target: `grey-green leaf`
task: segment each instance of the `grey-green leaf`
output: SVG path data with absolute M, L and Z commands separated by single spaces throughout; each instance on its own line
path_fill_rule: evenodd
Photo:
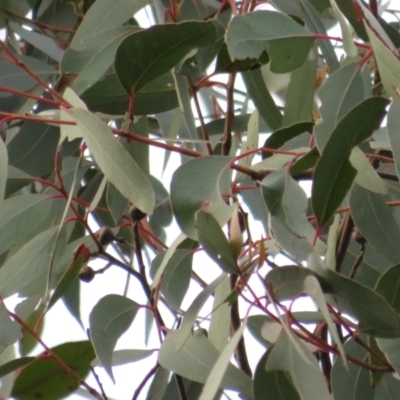
M 155 204 L 155 195 L 151 184 L 149 180 L 132 158 L 124 147 L 114 136 L 110 128 L 97 117 L 93 114 L 83 109 L 72 109 L 67 111 L 70 116 L 74 119 L 78 126 L 86 143 L 99 167 L 109 181 L 130 201 L 138 208 L 142 211 L 148 214 L 152 214 Z
M 135 318 L 139 305 L 133 301 L 125 297 L 117 295 L 107 295 L 101 299 L 95 306 L 90 314 L 89 319 L 91 339 L 97 356 L 100 361 L 111 378 L 114 380 L 112 370 L 112 358 L 114 349 L 117 341 L 120 337 L 129 327 Z

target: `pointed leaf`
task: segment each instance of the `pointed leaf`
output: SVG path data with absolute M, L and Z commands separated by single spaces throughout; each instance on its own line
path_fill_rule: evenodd
M 244 321 L 240 327 L 231 338 L 229 342 L 220 355 L 210 372 L 209 376 L 206 381 L 201 395 L 199 400 L 213 400 L 218 391 L 218 390 L 225 375 L 225 373 L 230 364 L 230 360 L 239 342 L 242 337 L 244 329 L 246 325 L 246 321 Z
M 366 100 L 351 110 L 339 123 L 332 133 L 316 166 L 314 174 L 314 179 L 312 191 L 312 204 L 319 227 L 328 222 L 342 202 L 354 179 L 357 171 L 352 167 L 349 161 L 349 157 L 352 149 L 373 134 L 374 130 L 378 129 L 382 120 L 386 113 L 385 109 L 388 104 L 388 100 L 383 98 L 375 97 Z
M 256 69 L 248 72 L 242 73 L 243 80 L 245 84 L 248 94 L 253 101 L 261 116 L 271 130 L 276 130 L 280 128 L 282 123 L 282 115 L 273 98 L 266 86 L 260 70 Z
M 136 315 L 139 305 L 131 300 L 125 297 L 117 295 L 107 295 L 101 299 L 95 306 L 90 314 L 89 318 L 91 338 L 96 354 L 106 371 L 114 382 L 112 370 L 112 357 L 114 349 L 118 339 L 131 325 Z
M 354 107 L 372 94 L 372 88 L 370 82 L 369 74 L 368 70 L 364 71 L 360 71 L 358 63 L 351 63 L 335 71 L 324 83 L 320 90 L 319 94 L 322 104 L 320 108 L 320 112 L 322 119 L 315 127 L 315 138 L 318 149 L 322 152 L 332 132 L 340 120 Z M 368 87 L 365 86 L 368 81 Z M 366 79 L 364 79 L 366 73 Z
M 350 194 L 350 207 L 355 225 L 373 248 L 383 256 L 394 263 L 400 263 L 400 249 L 398 244 L 400 243 L 400 228 L 397 223 L 389 206 L 386 204 L 384 196 L 371 192 L 355 184 Z M 368 218 L 364 217 L 368 214 Z
M 148 214 L 152 214 L 155 204 L 155 197 L 153 189 L 149 180 L 137 165 L 123 146 L 114 136 L 110 128 L 97 117 L 93 114 L 85 110 L 77 109 L 72 109 L 67 111 L 70 116 L 74 119 L 81 131 L 82 135 L 99 167 L 110 182 L 130 201 L 138 208 L 142 211 Z
M 225 274 L 222 274 L 206 287 L 196 298 L 192 303 L 189 308 L 186 312 L 180 328 L 175 334 L 176 346 L 176 351 L 178 351 L 184 344 L 190 335 L 198 315 L 200 311 L 204 304 L 211 295 L 215 290 L 218 285 L 224 280 L 226 276 Z
M 176 249 L 166 266 L 161 286 L 161 291 L 165 298 L 168 305 L 175 310 L 179 310 L 190 284 L 192 270 L 193 252 L 189 249 Z M 161 253 L 153 260 L 150 273 L 153 277 L 164 259 L 165 253 Z
M 113 352 L 112 359 L 112 366 L 117 366 L 124 365 L 130 363 L 136 362 L 148 357 L 154 353 L 154 350 L 138 349 L 126 349 L 124 350 L 117 350 Z M 92 361 L 91 365 L 94 367 L 101 367 L 103 366 L 99 359 L 97 358 Z
M 129 95 L 136 93 L 146 85 L 170 70 L 176 65 L 192 50 L 201 47 L 205 47 L 214 43 L 216 39 L 216 33 L 215 28 L 212 22 L 202 22 L 188 21 L 177 24 L 156 25 L 137 33 L 135 33 L 123 40 L 117 51 L 115 61 L 115 69 L 119 79 L 124 88 Z
M 264 147 L 272 149 L 278 149 L 284 145 L 285 143 L 294 138 L 301 135 L 302 133 L 307 132 L 312 133 L 314 125 L 312 122 L 299 122 L 292 125 L 284 127 L 273 132 L 266 140 L 264 144 Z M 272 154 L 264 153 L 263 152 L 262 157 L 264 159 L 272 156 Z
M 58 227 L 56 226 L 39 234 L 27 243 L 7 260 L 0 270 L 0 294 L 4 299 L 15 293 L 24 293 L 27 288 L 35 283 L 35 293 L 26 293 L 29 294 L 35 294 L 45 289 L 48 271 L 53 253 Z
M 238 273 L 238 267 L 229 242 L 228 241 L 220 226 L 214 217 L 206 212 L 200 211 L 196 213 L 196 222 L 195 222 L 198 232 L 199 241 L 210 258 L 217 263 L 224 272 L 229 273 Z

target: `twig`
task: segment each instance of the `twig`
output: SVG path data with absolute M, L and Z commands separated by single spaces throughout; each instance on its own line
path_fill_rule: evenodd
M 135 391 L 133 395 L 132 400 L 137 400 L 142 390 L 148 381 L 156 372 L 160 366 L 157 362 L 156 365 L 148 372 Z

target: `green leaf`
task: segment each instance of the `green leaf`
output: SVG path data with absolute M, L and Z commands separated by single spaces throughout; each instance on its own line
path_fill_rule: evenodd
M 313 299 L 317 305 L 319 310 L 323 315 L 328 326 L 331 335 L 333 340 L 336 344 L 344 365 L 347 367 L 348 365 L 345 353 L 343 347 L 342 343 L 339 337 L 336 326 L 334 324 L 326 303 L 319 280 L 314 276 L 309 276 L 305 278 L 303 285 L 304 292 L 309 294 Z
M 355 225 L 373 248 L 380 254 L 394 263 L 400 263 L 400 249 L 398 244 L 400 243 L 400 228 L 397 223 L 390 208 L 386 203 L 384 196 L 369 191 L 355 184 L 350 195 L 350 207 Z M 367 214 L 368 218 L 365 217 Z
M 360 322 L 359 331 L 364 332 L 376 337 L 400 337 L 400 319 L 396 310 L 379 294 L 355 281 L 345 277 L 331 270 L 324 270 L 323 278 L 327 281 L 328 285 L 324 288 L 324 293 L 329 297 L 328 302 L 338 306 L 339 310 L 347 313 L 355 318 Z
M 312 203 L 314 212 L 319 225 L 321 227 L 327 223 L 340 205 L 348 191 L 356 175 L 356 171 L 351 165 L 349 161 L 350 154 L 352 149 L 370 136 L 378 128 L 386 112 L 385 110 L 389 100 L 379 97 L 374 97 L 366 100 L 351 110 L 339 123 L 333 131 L 315 168 L 312 192 Z
M 351 152 L 349 160 L 353 167 L 357 170 L 357 174 L 355 178 L 355 182 L 359 185 L 373 192 L 382 194 L 386 194 L 388 191 L 388 187 L 383 180 L 378 174 L 374 168 L 365 154 L 356 146 Z
M 87 261 L 86 257 L 80 256 L 78 256 L 65 272 L 56 287 L 51 297 L 47 306 L 46 312 L 50 310 L 57 301 L 61 298 L 72 283 L 77 277 L 79 272 L 82 268 L 82 267 L 86 265 Z
M 28 242 L 5 262 L 0 270 L 0 293 L 2 298 L 6 298 L 16 293 L 22 293 L 30 295 L 38 293 L 45 289 L 48 271 L 58 230 L 58 225 L 41 233 Z M 29 289 L 36 293 L 25 293 L 34 283 L 34 287 Z
M 259 11 L 236 15 L 227 27 L 226 40 L 231 58 L 242 60 L 248 58 L 259 58 L 264 50 L 268 50 L 271 60 L 271 70 L 278 73 L 289 72 L 301 66 L 305 61 L 314 42 L 314 39 L 311 33 L 285 14 L 269 11 Z
M 370 372 L 366 369 L 352 363 L 349 363 L 348 369 L 345 368 L 340 358 L 336 358 L 333 364 L 331 379 L 333 394 L 335 399 L 368 400 L 374 400 L 375 390 L 372 386 Z M 364 362 L 369 362 L 369 355 L 365 349 L 352 340 L 348 340 L 344 346 L 346 353 Z
M 238 273 L 238 267 L 232 251 L 232 248 L 221 228 L 219 224 L 213 216 L 206 212 L 200 211 L 196 213 L 196 222 L 195 222 L 198 233 L 199 241 L 210 258 L 217 263 L 224 272 L 229 273 Z
M 230 218 L 235 207 L 228 206 L 221 196 L 222 194 L 230 191 L 231 177 L 231 172 L 229 165 L 232 159 L 224 156 L 210 156 L 194 159 L 189 161 L 180 166 L 175 172 L 171 181 L 171 202 L 173 211 L 178 224 L 184 234 L 192 239 L 197 240 L 198 236 L 195 226 L 195 215 L 197 211 L 202 210 L 208 212 L 214 216 L 221 226 L 225 224 Z
M 167 387 L 170 375 L 170 371 L 160 366 L 157 370 L 151 383 L 147 395 L 147 400 L 162 400 Z
M 129 106 L 129 97 L 119 81 L 115 73 L 108 73 L 90 88 L 81 95 L 90 110 L 112 115 L 124 115 Z M 170 71 L 143 88 L 135 95 L 134 114 L 139 115 L 156 114 L 176 108 L 178 103 L 174 82 Z
M 23 369 L 16 379 L 12 391 L 12 397 L 19 400 L 34 400 L 39 398 L 51 400 L 56 400 L 66 397 L 75 391 L 80 385 L 76 378 L 70 376 L 51 358 L 45 352 L 46 356 L 38 358 Z M 84 380 L 90 369 L 90 363 L 95 357 L 92 345 L 89 341 L 83 341 L 79 342 L 71 342 L 62 344 L 51 349 L 58 357 L 80 377 Z
M 268 400 L 301 400 L 289 377 L 284 371 L 273 371 L 267 372 L 265 368 L 270 350 L 263 355 L 258 364 L 255 371 L 253 388 L 254 387 L 254 400 L 264 400 L 268 398 Z
M 29 364 L 36 360 L 36 357 L 23 357 L 13 360 L 1 365 L 0 368 L 0 377 L 2 377 L 17 370 L 18 369 L 24 367 Z
M 400 383 L 398 379 L 392 375 L 388 374 L 384 374 L 375 390 L 375 400 L 395 399 L 400 389 Z
M 103 366 L 113 381 L 114 381 L 112 370 L 112 358 L 114 349 L 118 339 L 131 325 L 136 315 L 139 305 L 133 301 L 125 297 L 117 295 L 108 295 L 100 299 L 90 314 L 89 319 L 91 339 L 97 356 Z
M 377 343 L 380 349 L 383 353 L 398 375 L 400 372 L 400 339 L 396 338 L 397 339 L 392 339 L 378 338 Z
M 96 0 L 85 15 L 85 16 L 74 36 L 72 41 L 70 47 L 77 51 L 81 51 L 85 49 L 84 40 L 94 35 L 97 35 L 103 32 L 123 25 L 127 21 L 137 12 L 151 2 L 148 0 L 122 0 L 117 3 L 112 3 L 108 0 Z
M 180 329 L 175 333 L 176 347 L 176 351 L 182 348 L 182 347 L 189 338 L 196 320 L 200 311 L 207 300 L 213 293 L 219 284 L 224 280 L 226 276 L 225 274 L 221 274 L 220 276 L 203 289 L 199 295 L 195 299 L 185 313 Z
M 134 32 L 139 30 L 139 28 L 125 26 L 121 26 L 99 32 L 93 32 L 88 36 L 81 40 L 79 49 L 75 49 L 73 44 L 66 51 L 62 59 L 60 68 L 63 75 L 72 74 L 76 76 L 71 86 L 74 91 L 79 95 L 83 93 L 95 84 L 107 71 L 111 66 L 114 60 L 118 47 L 123 40 Z
M 135 94 L 142 88 L 148 84 L 169 71 L 176 65 L 192 50 L 201 47 L 205 47 L 212 44 L 216 39 L 216 33 L 215 28 L 212 22 L 201 22 L 190 21 L 177 24 L 157 25 L 133 34 L 122 41 L 117 51 L 115 61 L 115 69 L 118 77 L 123 87 L 129 95 Z
M 150 182 L 120 142 L 114 136 L 110 128 L 97 117 L 93 114 L 85 110 L 77 109 L 72 109 L 66 111 L 75 121 L 80 129 L 84 139 L 99 167 L 109 181 L 128 199 L 138 208 L 147 214 L 151 214 L 154 208 L 155 202 L 154 192 Z
M 400 104 L 400 98 L 398 88 L 400 88 L 400 78 L 398 72 L 400 65 L 399 56 L 398 52 L 388 37 L 385 36 L 386 41 L 384 42 L 382 37 L 378 37 L 374 31 L 366 23 L 365 25 L 369 39 L 375 55 L 381 80 L 386 91 L 393 99 L 396 103 Z
M 340 120 L 354 107 L 372 94 L 372 88 L 369 81 L 368 68 L 364 71 L 360 71 L 358 63 L 351 63 L 335 71 L 324 83 L 320 90 L 319 94 L 322 104 L 320 108 L 320 112 L 322 119 L 315 127 L 315 138 L 318 149 L 322 152 L 330 136 Z
M 305 215 L 308 207 L 308 201 L 306 195 L 303 190 L 293 178 L 281 170 L 272 173 L 262 180 L 261 187 L 262 191 L 268 210 L 270 214 L 269 221 L 270 228 L 277 243 L 297 260 L 307 260 L 308 256 L 315 251 L 311 244 L 314 241 L 315 231 Z M 317 239 L 315 247 L 317 251 L 324 251 L 325 245 Z
M 243 154 L 256 149 L 259 147 L 259 114 L 257 109 L 251 115 L 248 124 L 247 133 L 247 137 L 246 141 L 242 143 L 240 154 Z M 239 159 L 238 165 L 246 167 L 250 167 L 253 159 L 256 154 L 252 153 L 245 157 Z M 245 174 L 238 173 L 235 181 L 240 181 L 246 178 Z
M 219 357 L 212 368 L 205 384 L 201 395 L 199 400 L 212 400 L 217 393 L 223 379 L 226 371 L 230 364 L 230 360 L 239 342 L 242 337 L 244 329 L 246 325 L 246 319 L 240 327 L 234 334 L 231 338 L 229 342 L 221 353 Z
M 214 295 L 213 310 L 208 331 L 208 337 L 210 341 L 218 351 L 222 351 L 228 342 L 228 338 L 230 334 L 231 324 L 231 308 L 226 299 L 232 292 L 229 276 L 227 276 L 215 290 Z
M 286 127 L 301 122 L 313 121 L 314 95 L 315 84 L 317 68 L 317 60 L 318 58 L 316 46 L 311 50 L 303 65 L 293 71 L 291 76 L 285 103 L 285 110 L 282 122 L 282 126 Z
M 258 111 L 265 122 L 270 128 L 272 130 L 276 130 L 280 128 L 282 123 L 282 115 L 275 102 L 271 94 L 268 90 L 266 86 L 260 70 L 256 69 L 241 74 L 248 93 L 255 105 Z
M 158 361 L 161 366 L 195 382 L 205 383 L 213 367 L 217 361 L 220 355 L 211 343 L 201 331 L 194 332 L 180 349 L 176 350 L 177 346 L 176 331 L 170 331 L 161 346 L 158 357 Z M 231 364 L 229 364 L 223 379 L 220 385 L 220 389 L 228 389 L 236 391 L 240 393 L 246 398 L 253 399 L 251 378 Z
M 332 397 L 328 390 L 325 380 L 316 358 L 303 342 L 293 334 L 293 339 L 289 339 L 286 333 L 282 332 L 278 341 L 272 348 L 268 356 L 265 368 L 267 372 L 274 371 L 285 371 L 290 374 L 293 384 L 302 400 L 332 400 Z M 307 358 L 307 362 L 298 353 L 291 340 L 295 340 L 298 346 L 300 346 Z
M 389 137 L 393 153 L 393 157 L 395 161 L 395 167 L 397 176 L 400 176 L 400 135 L 398 135 L 399 130 L 400 126 L 400 106 L 397 102 L 393 102 L 388 113 L 387 126 L 387 130 Z
M 10 22 L 9 25 L 13 31 L 26 41 L 46 54 L 56 61 L 60 62 L 63 52 L 56 44 L 54 40 L 47 36 L 40 34 L 36 32 L 25 29 L 17 24 Z
M 123 350 L 117 350 L 113 352 L 112 359 L 112 366 L 118 366 L 136 362 L 148 357 L 154 353 L 154 350 L 138 349 L 125 349 Z M 101 367 L 103 366 L 100 360 L 97 358 L 92 361 L 91 365 L 94 367 Z
M 266 140 L 264 144 L 264 147 L 272 149 L 278 149 L 284 145 L 285 143 L 298 136 L 305 132 L 312 133 L 314 125 L 312 122 L 299 122 L 290 126 L 286 126 L 273 132 Z M 272 156 L 272 153 L 266 153 L 262 153 L 262 158 L 264 159 Z
M 387 300 L 390 305 L 400 313 L 400 290 L 399 292 L 400 284 L 400 264 L 394 266 L 390 268 L 385 272 L 381 275 L 375 287 L 375 291 Z
M 161 286 L 161 291 L 165 298 L 168 305 L 175 310 L 179 310 L 189 287 L 192 270 L 193 254 L 192 250 L 182 249 L 176 249 L 173 254 L 166 264 L 163 278 Z M 164 258 L 165 253 L 161 253 L 152 261 L 151 276 L 154 277 Z
M 41 177 L 54 171 L 54 159 L 59 140 L 59 128 L 54 126 L 44 125 L 42 123 L 26 121 L 22 126 L 18 133 L 13 138 L 7 146 L 9 160 L 9 164 L 23 171 L 32 176 L 36 176 Z
M 3 221 L 3 215 L 4 205 L 3 201 L 5 193 L 8 174 L 8 158 L 7 149 L 5 145 L 3 140 L 0 140 L 0 195 L 0 222 L 2 225 Z
M 3 59 L 0 59 L 0 69 L 2 72 L 0 78 L 0 85 L 9 88 L 21 91 L 27 92 L 34 88 L 37 84 L 37 81 L 23 69 L 18 66 Z M 49 65 L 35 58 L 26 56 L 19 56 L 18 59 L 27 66 L 27 67 L 41 78 L 45 80 L 57 74 L 57 71 Z M 1 93 L 0 97 L 11 96 L 9 93 Z
M 21 326 L 16 322 L 11 319 L 7 309 L 6 308 L 3 303 L 0 303 L 0 345 L 4 346 L 8 346 L 14 344 L 18 340 L 22 338 Z
M 267 274 L 265 279 L 268 290 L 272 293 L 272 297 L 277 300 L 280 301 L 292 299 L 303 293 L 303 288 L 305 279 L 310 276 L 317 276 L 314 272 L 307 268 L 295 266 L 283 266 L 272 270 Z
M 311 3 L 313 3 L 306 0 L 300 0 L 300 2 L 304 11 L 304 19 L 310 29 L 315 33 L 326 36 L 328 35 L 327 31 L 325 27 L 324 22 L 320 17 L 317 11 Z M 332 74 L 335 71 L 340 68 L 340 65 L 333 45 L 330 40 L 319 40 L 318 45 L 325 59 L 329 69 Z

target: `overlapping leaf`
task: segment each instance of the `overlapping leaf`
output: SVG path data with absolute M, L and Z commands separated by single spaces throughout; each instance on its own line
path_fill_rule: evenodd
M 199 237 L 195 225 L 195 215 L 197 211 L 202 210 L 208 212 L 214 216 L 221 226 L 229 220 L 235 207 L 228 206 L 222 198 L 222 194 L 230 191 L 230 183 L 231 171 L 228 166 L 232 158 L 221 156 L 212 156 L 190 160 L 178 168 L 173 175 L 171 183 L 171 202 L 173 211 L 178 224 L 184 234 L 195 240 Z
M 319 226 L 322 226 L 330 220 L 336 210 L 340 205 L 352 184 L 357 172 L 350 164 L 349 157 L 352 149 L 370 136 L 378 128 L 386 112 L 385 110 L 389 100 L 379 97 L 374 97 L 366 100 L 351 110 L 339 123 L 332 132 L 320 158 L 316 166 L 314 174 L 314 181 L 312 191 L 312 204 Z
M 219 356 L 219 352 L 214 348 L 210 342 L 202 332 L 194 332 L 188 339 L 181 349 L 176 350 L 176 331 L 170 331 L 167 336 L 162 345 L 158 357 L 158 361 L 161 366 L 195 382 L 205 383 L 209 375 Z M 252 391 L 251 378 L 231 364 L 230 363 L 219 387 L 237 391 L 251 400 L 253 396 Z
M 306 59 L 313 44 L 314 40 L 313 35 L 306 29 L 285 14 L 269 11 L 258 11 L 250 13 L 238 14 L 229 24 L 226 35 L 226 40 L 231 58 L 242 60 L 248 58 L 259 58 L 264 50 L 268 50 L 271 60 L 271 71 L 280 73 L 289 72 L 301 66 Z
M 70 116 L 76 121 L 77 125 L 80 129 L 82 135 L 99 167 L 110 182 L 129 200 L 138 208 L 142 211 L 148 214 L 152 214 L 155 204 L 155 198 L 153 189 L 149 180 L 137 165 L 124 147 L 114 136 L 110 128 L 97 117 L 93 114 L 85 110 L 79 109 L 72 109 L 67 111 Z
M 122 41 L 117 51 L 115 61 L 115 69 L 118 77 L 123 87 L 129 95 L 135 94 L 142 88 L 148 84 L 169 71 L 193 49 L 210 45 L 216 40 L 216 32 L 212 22 L 199 22 L 190 21 L 177 24 L 157 25 L 131 35 Z

